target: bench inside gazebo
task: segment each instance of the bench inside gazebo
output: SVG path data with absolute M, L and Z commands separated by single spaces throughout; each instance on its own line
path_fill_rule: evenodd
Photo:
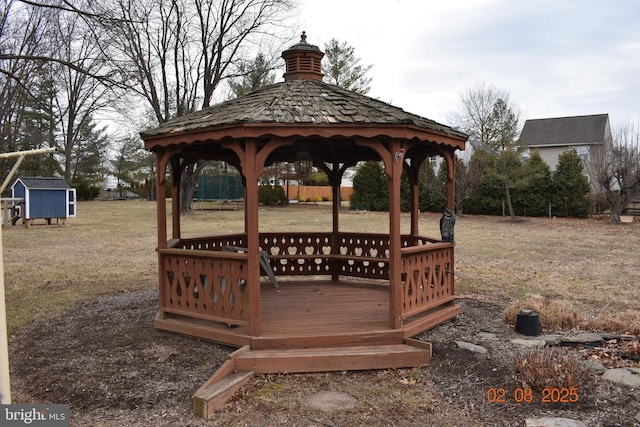
M 323 54 L 316 46 L 307 43 L 304 34 L 301 41 L 283 53 L 286 65 L 285 80 L 250 94 L 171 121 L 142 133 L 146 148 L 156 153 L 157 171 L 159 286 L 160 307 L 155 327 L 240 347 L 193 397 L 194 411 L 208 418 L 253 374 L 260 373 L 378 369 L 429 365 L 431 358 L 431 344 L 411 338 L 457 315 L 461 310 L 454 302 L 454 244 L 418 233 L 418 177 L 421 164 L 431 156 L 440 155 L 447 163 L 447 205 L 454 207 L 454 151 L 463 148 L 467 137 L 456 130 L 382 102 L 322 82 L 321 61 Z M 301 171 L 315 167 L 327 172 L 333 190 L 332 229 L 325 232 L 260 231 L 258 212 L 258 184 L 266 166 L 283 162 L 296 163 Z M 238 168 L 245 187 L 245 228 L 243 233 L 192 238 L 182 237 L 179 198 L 180 179 L 186 166 L 200 160 L 221 160 Z M 381 161 L 389 182 L 389 230 L 378 233 L 345 232 L 340 229 L 340 183 L 345 170 L 361 161 Z M 404 170 L 411 185 L 410 233 L 400 233 L 400 181 Z M 166 183 L 171 182 L 171 224 L 167 224 Z

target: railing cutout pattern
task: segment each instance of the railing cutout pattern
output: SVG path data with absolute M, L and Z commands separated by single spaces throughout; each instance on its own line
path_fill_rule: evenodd
M 166 279 L 164 283 L 165 299 L 162 306 L 169 311 L 181 314 L 196 314 L 197 317 L 220 321 L 226 321 L 231 324 L 244 323 L 249 322 L 249 303 L 246 272 L 247 263 L 246 259 L 230 258 L 212 251 L 210 255 L 200 253 L 196 255 L 186 252 L 180 255 L 174 252 L 166 253 L 161 252 Z
M 405 318 L 442 304 L 451 300 L 453 296 L 454 277 L 453 272 L 453 246 L 437 248 L 426 246 L 423 251 L 414 251 L 402 255 L 402 276 L 403 304 L 402 311 Z

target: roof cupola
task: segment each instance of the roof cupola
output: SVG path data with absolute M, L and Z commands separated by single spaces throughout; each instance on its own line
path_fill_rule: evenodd
M 317 46 L 306 43 L 307 34 L 303 31 L 300 42 L 294 45 L 281 54 L 286 64 L 286 70 L 284 75 L 285 81 L 303 79 L 317 80 L 322 81 L 323 77 L 321 62 L 324 54 Z

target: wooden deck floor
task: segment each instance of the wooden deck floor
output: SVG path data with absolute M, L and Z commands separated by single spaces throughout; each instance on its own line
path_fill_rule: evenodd
M 282 281 L 278 289 L 265 285 L 262 290 L 262 315 L 263 335 L 271 336 L 286 335 L 300 335 L 326 333 L 370 332 L 388 328 L 389 320 L 388 286 L 356 282 L 342 281 L 338 282 L 324 281 Z
M 381 283 L 346 280 L 334 282 L 327 280 L 307 280 L 303 278 L 294 280 L 280 280 L 278 289 L 269 282 L 262 283 L 261 319 L 263 333 L 258 337 L 251 337 L 248 326 L 230 328 L 224 324 L 177 316 L 157 317 L 155 323 L 158 328 L 200 337 L 239 347 L 249 345 L 254 349 L 306 348 L 349 345 L 401 344 L 404 339 L 427 327 L 417 324 L 409 335 L 406 329 L 390 329 L 389 324 L 389 304 L 388 287 Z M 460 311 L 450 308 L 434 313 L 438 323 L 428 322 L 427 328 L 454 316 Z

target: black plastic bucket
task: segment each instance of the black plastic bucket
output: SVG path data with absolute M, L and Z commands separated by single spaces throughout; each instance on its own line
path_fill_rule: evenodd
M 536 336 L 540 335 L 540 325 L 539 318 L 538 314 L 530 310 L 522 310 L 518 313 L 515 328 L 516 332 L 520 333 L 526 336 Z

